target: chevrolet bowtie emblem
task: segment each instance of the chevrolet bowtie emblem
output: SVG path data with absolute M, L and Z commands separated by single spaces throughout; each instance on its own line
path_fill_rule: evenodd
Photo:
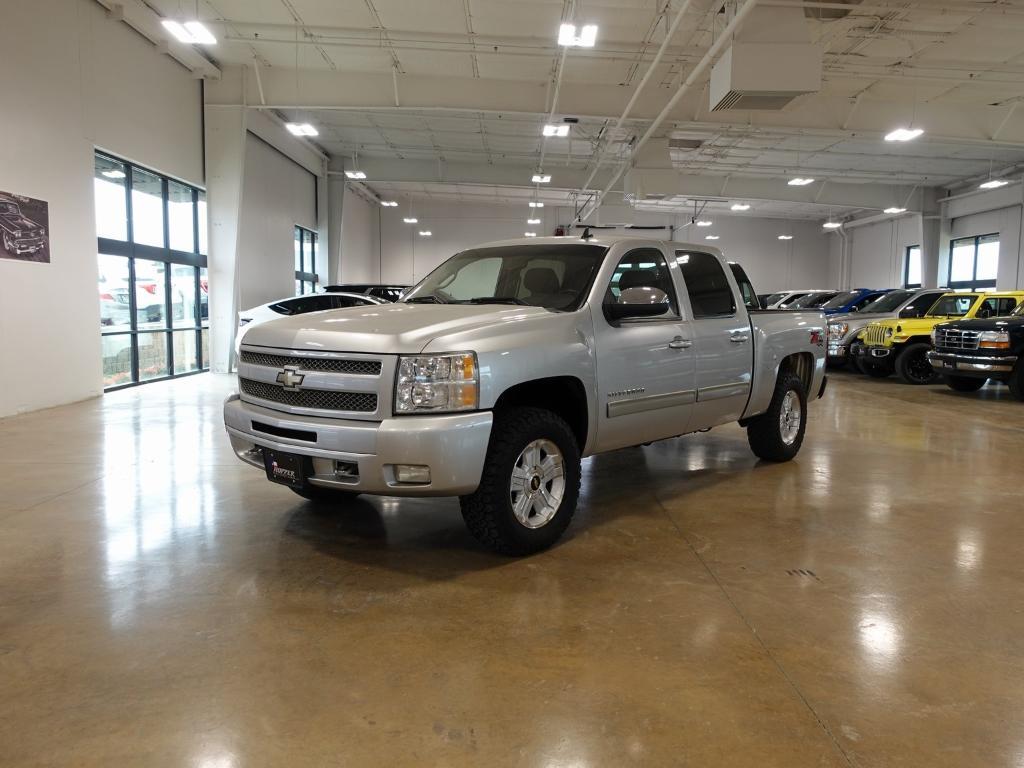
M 290 366 L 285 368 L 277 374 L 276 379 L 277 383 L 281 384 L 285 390 L 298 390 L 304 379 L 304 374 L 298 373 L 298 367 Z

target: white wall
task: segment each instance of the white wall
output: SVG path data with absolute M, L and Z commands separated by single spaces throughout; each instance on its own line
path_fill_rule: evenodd
M 94 0 L 7 0 L 4 4 L 0 36 L 4 75 L 0 80 L 0 104 L 4 104 L 0 148 L 0 189 L 49 201 L 51 264 L 39 264 L 0 259 L 0 359 L 17 362 L 18 370 L 31 371 L 31 376 L 8 375 L 0 392 L 0 417 L 95 396 L 102 391 L 95 229 L 93 205 L 93 154 L 95 146 L 199 185 L 203 183 L 200 84 L 185 70 L 122 23 L 110 21 Z
M 922 244 L 921 221 L 920 216 L 910 215 L 885 220 L 877 223 L 847 229 L 846 234 L 851 242 L 852 253 L 848 284 L 843 284 L 839 287 L 860 288 L 882 288 L 901 287 L 903 280 L 903 266 L 907 247 Z M 829 236 L 839 241 L 841 236 L 836 233 Z
M 572 210 L 547 208 L 532 212 L 525 204 L 469 204 L 421 200 L 415 201 L 411 210 L 420 221 L 415 225 L 404 224 L 402 220 L 411 213 L 408 202 L 402 200 L 399 208 L 380 210 L 381 222 L 382 280 L 402 283 L 415 282 L 444 260 L 460 250 L 489 241 L 522 237 L 527 230 L 537 231 L 539 235 L 553 234 L 557 225 L 568 223 L 572 217 Z M 786 288 L 828 286 L 829 242 L 818 223 L 720 215 L 711 229 L 691 227 L 676 230 L 675 240 L 703 243 L 706 234 L 713 232 L 721 238 L 709 244 L 721 248 L 729 259 L 742 263 L 759 292 L 769 292 Z M 625 221 L 639 225 L 669 225 L 675 223 L 673 217 L 660 214 L 603 208 L 601 222 Z M 661 230 L 614 230 L 616 234 L 632 234 L 638 237 L 671 238 L 668 228 Z M 343 245 L 342 274 L 346 275 L 346 253 L 364 253 L 363 245 L 346 251 Z M 542 224 L 530 227 L 525 221 L 531 216 L 542 218 Z M 419 229 L 428 229 L 434 234 L 429 239 L 418 236 Z M 782 233 L 794 234 L 793 240 L 780 242 L 777 238 Z M 346 236 L 343 231 L 343 241 L 347 246 L 355 236 Z M 371 267 L 365 279 L 376 279 Z M 361 261 L 359 268 L 352 271 L 363 273 Z
M 250 132 L 245 139 L 245 162 L 237 262 L 238 299 L 240 308 L 248 308 L 291 295 L 295 292 L 293 235 L 296 224 L 317 232 L 317 177 Z M 326 248 L 317 253 L 318 262 L 326 263 Z
M 346 184 L 343 194 L 339 275 L 338 282 L 358 283 L 363 282 L 386 282 L 395 278 L 385 276 L 381 261 L 380 217 L 384 210 L 378 205 L 370 202 L 354 190 L 353 184 Z M 390 244 L 384 251 L 389 254 L 387 262 L 391 266 L 393 252 Z M 401 215 L 397 222 L 401 225 Z M 393 227 L 394 222 L 389 220 Z

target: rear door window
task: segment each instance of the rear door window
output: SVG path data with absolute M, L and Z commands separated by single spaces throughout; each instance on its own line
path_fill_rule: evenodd
M 694 318 L 720 317 L 734 315 L 737 309 L 734 295 L 720 261 L 711 254 L 695 251 L 676 251 L 676 259 L 682 272 L 686 285 Z

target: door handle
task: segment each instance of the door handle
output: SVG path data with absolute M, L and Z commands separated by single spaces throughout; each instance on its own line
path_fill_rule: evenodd
M 667 344 L 670 349 L 685 349 L 692 346 L 692 341 L 679 336 L 677 336 Z
M 750 338 L 749 334 L 740 332 L 735 332 L 730 336 L 730 341 L 734 343 L 743 343 L 748 342 Z

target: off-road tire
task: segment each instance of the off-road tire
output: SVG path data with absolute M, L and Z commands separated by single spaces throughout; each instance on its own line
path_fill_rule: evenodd
M 1007 381 L 1011 393 L 1018 401 L 1024 401 L 1024 360 L 1017 363 L 1014 370 Z
M 750 420 L 747 426 L 748 442 L 753 453 L 762 460 L 774 462 L 784 462 L 793 459 L 799 451 L 806 431 L 807 415 L 807 396 L 802 378 L 792 373 L 782 373 L 778 378 L 771 402 L 766 412 Z M 800 404 L 801 418 L 798 432 L 792 443 L 786 443 L 782 436 L 781 420 L 783 405 L 786 395 L 790 391 L 795 392 Z
M 308 500 L 320 503 L 332 503 L 343 504 L 359 496 L 358 492 L 312 485 L 308 484 L 301 488 L 293 487 L 288 488 L 298 495 Z
M 945 375 L 944 380 L 945 384 L 951 389 L 958 392 L 969 393 L 978 391 L 986 384 L 987 380 L 982 378 Z
M 485 546 L 499 553 L 514 556 L 528 555 L 547 549 L 559 539 L 570 523 L 578 502 L 581 474 L 580 452 L 573 432 L 564 420 L 550 411 L 532 407 L 518 407 L 496 412 L 479 488 L 474 493 L 460 497 L 461 510 L 466 525 L 472 535 Z M 530 528 L 519 522 L 513 511 L 510 493 L 512 473 L 519 456 L 530 443 L 541 439 L 551 441 L 562 454 L 564 477 L 564 491 L 558 509 L 547 523 L 537 528 Z
M 900 380 L 905 383 L 913 385 L 925 385 L 935 383 L 938 375 L 927 359 L 927 352 L 931 350 L 931 345 L 926 342 L 917 342 L 910 344 L 899 353 L 895 361 L 895 370 Z M 927 364 L 927 371 L 923 368 Z

